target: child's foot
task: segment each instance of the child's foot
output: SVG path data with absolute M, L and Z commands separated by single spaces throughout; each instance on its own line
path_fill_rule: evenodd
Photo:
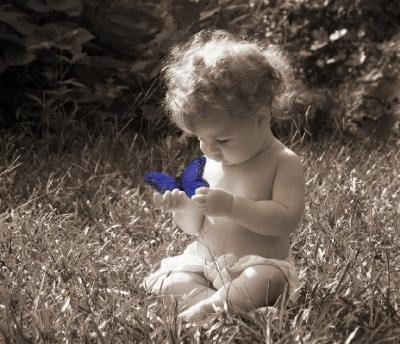
M 219 309 L 214 307 L 213 305 L 206 301 L 200 301 L 179 314 L 178 318 L 185 322 L 191 322 L 197 325 L 201 325 L 208 324 L 218 313 Z
M 201 321 L 207 316 L 207 312 L 203 309 L 203 302 L 199 302 L 194 305 L 189 307 L 189 308 L 182 312 L 178 315 L 178 318 L 186 322 L 197 322 Z
M 263 315 L 269 317 L 274 317 L 277 315 L 278 309 L 274 307 L 259 307 L 249 312 L 249 314 L 253 316 L 257 314 Z

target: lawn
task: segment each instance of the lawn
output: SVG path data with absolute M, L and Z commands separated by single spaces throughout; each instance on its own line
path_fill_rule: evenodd
M 305 216 L 297 231 L 292 237 L 292 253 L 300 275 L 302 288 L 300 300 L 294 305 L 278 304 L 275 312 L 243 314 L 228 310 L 200 328 L 186 326 L 176 322 L 176 307 L 172 300 L 147 295 L 140 285 L 143 277 L 156 267 L 161 257 L 179 253 L 192 239 L 175 228 L 170 217 L 152 209 L 151 192 L 142 182 L 143 173 L 148 169 L 161 169 L 174 174 L 199 152 L 194 145 L 171 137 L 161 143 L 147 142 L 138 136 L 115 132 L 111 136 L 95 138 L 83 135 L 62 143 L 48 144 L 22 135 L 2 134 L 0 142 L 0 343 L 140 343 L 217 342 L 260 343 L 398 343 L 400 336 L 400 236 L 399 232 L 400 214 L 400 152 L 397 144 L 378 147 L 368 142 L 352 142 L 349 138 L 338 137 L 292 144 L 292 148 L 301 156 L 306 171 L 307 201 Z

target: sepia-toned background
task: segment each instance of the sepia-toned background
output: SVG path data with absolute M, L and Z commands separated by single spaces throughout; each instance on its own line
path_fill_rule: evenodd
M 400 2 L 395 0 L 154 0 L 15 0 L 0 2 L 0 343 L 347 343 L 398 343 L 400 335 L 400 236 L 399 231 L 400 215 L 400 123 Z M 296 98 L 286 120 L 272 123 L 275 134 L 301 157 L 306 171 L 306 210 L 302 223 L 292 237 L 292 254 L 301 279 L 301 297 L 295 305 L 279 304 L 271 311 L 249 314 L 227 311 L 197 329 L 177 322 L 176 304 L 171 300 L 146 294 L 141 285 L 144 276 L 155 269 L 161 258 L 180 253 L 192 239 L 174 225 L 169 215 L 153 209 L 152 190 L 143 184 L 143 174 L 148 170 L 161 170 L 176 177 L 190 159 L 200 154 L 196 142 L 184 136 L 167 122 L 160 108 L 163 91 L 160 68 L 169 48 L 199 29 L 219 28 L 282 46 L 293 65 L 297 81 Z

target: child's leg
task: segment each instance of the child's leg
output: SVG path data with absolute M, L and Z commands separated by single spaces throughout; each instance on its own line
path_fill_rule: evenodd
M 272 265 L 257 265 L 244 270 L 241 275 L 234 280 L 232 282 L 228 287 L 221 290 L 220 297 L 224 300 L 244 310 L 249 310 L 263 306 L 273 304 L 286 289 L 287 279 L 280 270 L 280 269 Z
M 222 307 L 225 301 L 243 310 L 248 310 L 274 303 L 278 298 L 286 289 L 286 278 L 278 268 L 270 265 L 257 265 L 257 266 L 246 268 L 236 279 L 220 288 L 217 292 L 207 299 L 199 302 L 180 314 L 181 318 L 186 319 L 195 319 L 202 313 L 206 313 L 213 312 L 213 306 Z
M 205 277 L 198 273 L 186 272 L 174 272 L 165 278 L 160 280 L 152 289 L 155 293 L 163 295 L 169 295 L 176 296 L 180 304 L 180 308 L 186 308 L 191 306 L 212 296 L 217 291 L 208 287 L 209 282 Z

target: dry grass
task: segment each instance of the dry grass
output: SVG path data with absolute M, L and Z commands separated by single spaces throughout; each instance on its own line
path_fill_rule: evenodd
M 395 146 L 371 150 L 363 144 L 344 145 L 337 140 L 330 143 L 322 142 L 298 146 L 295 150 L 302 156 L 307 172 L 307 210 L 302 224 L 293 238 L 293 254 L 301 276 L 302 288 L 300 301 L 291 308 L 279 304 L 276 314 L 240 314 L 229 311 L 200 328 L 186 327 L 176 322 L 176 310 L 172 301 L 148 295 L 139 287 L 142 279 L 165 256 L 179 253 L 191 239 L 173 226 L 169 217 L 153 210 L 150 200 L 151 191 L 142 186 L 142 176 L 146 169 L 165 169 L 172 173 L 199 152 L 171 139 L 161 144 L 147 143 L 134 136 L 126 137 L 116 135 L 82 144 L 87 138 L 81 138 L 58 153 L 49 154 L 47 148 L 26 138 L 7 135 L 0 139 L 0 343 L 37 343 L 46 342 L 69 343 L 95 342 L 104 343 L 182 342 L 195 343 L 220 342 L 259 343 L 395 343 L 400 334 L 399 325 L 400 278 L 399 189 L 400 154 Z

